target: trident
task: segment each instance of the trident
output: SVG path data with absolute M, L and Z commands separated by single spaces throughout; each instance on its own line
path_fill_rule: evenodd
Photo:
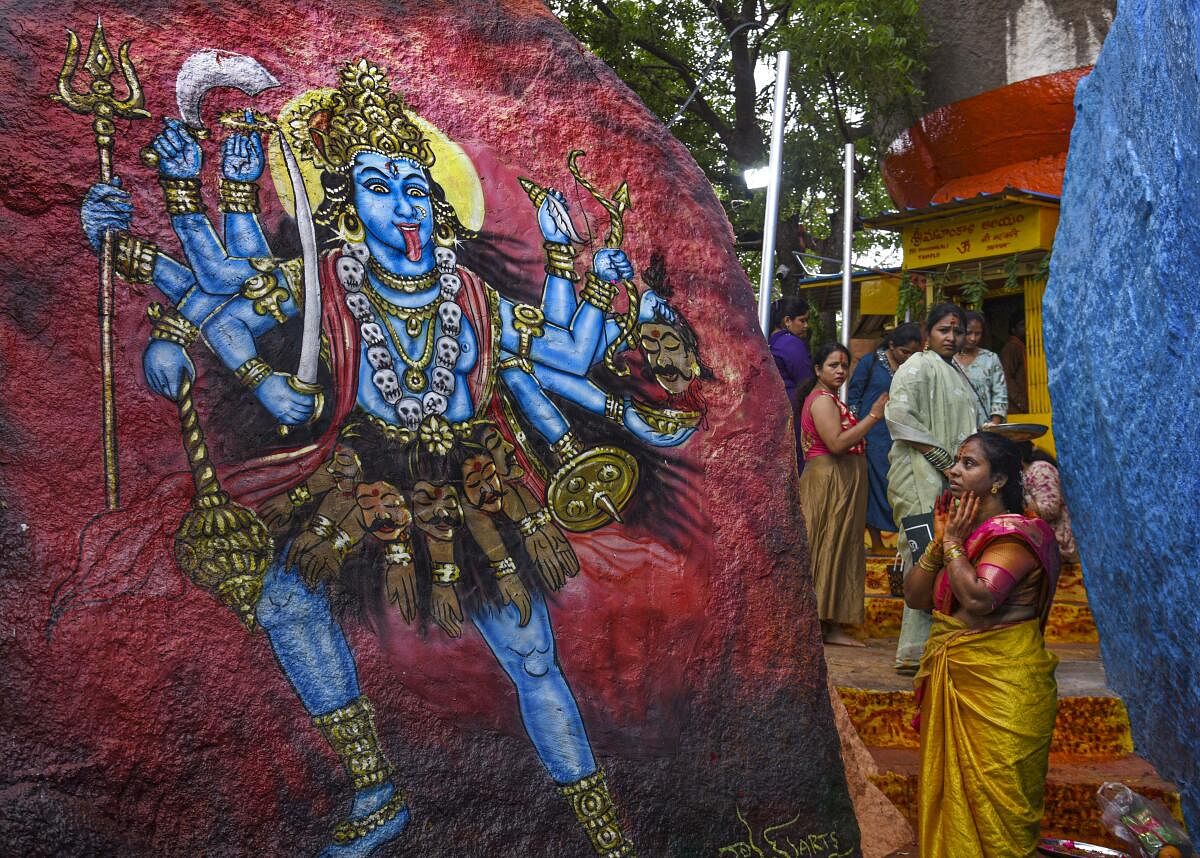
M 128 56 L 130 42 L 126 41 L 119 47 L 118 58 L 128 94 L 124 100 L 117 100 L 110 78 L 115 69 L 113 56 L 98 17 L 83 67 L 93 76 L 89 91 L 77 92 L 71 84 L 77 69 L 80 41 L 75 32 L 67 29 L 68 41 L 65 62 L 58 78 L 57 92 L 50 97 L 75 113 L 94 116 L 92 125 L 98 153 L 100 182 L 109 183 L 112 178 L 112 152 L 115 129 L 113 118 L 130 119 L 150 119 L 150 114 L 143 109 L 144 97 L 133 65 Z M 113 326 L 115 310 L 113 283 L 113 233 L 105 230 L 99 260 L 99 295 L 98 308 L 100 331 L 102 386 L 102 414 L 106 508 L 112 511 L 119 506 L 119 492 L 113 346 Z

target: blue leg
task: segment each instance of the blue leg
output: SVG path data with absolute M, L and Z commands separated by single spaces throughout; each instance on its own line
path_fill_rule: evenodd
M 560 785 L 571 784 L 594 773 L 597 769 L 578 707 L 557 660 L 554 636 L 545 600 L 539 595 L 534 595 L 531 620 L 526 627 L 519 626 L 519 613 L 515 605 L 487 608 L 470 617 L 516 688 L 523 723 L 538 755 L 553 780 Z
M 257 618 L 267 635 L 280 666 L 311 717 L 323 715 L 344 707 L 359 698 L 360 692 L 353 655 L 342 630 L 333 618 L 323 586 L 309 591 L 295 570 L 286 567 L 280 559 L 267 573 L 257 609 Z M 365 856 L 384 843 L 398 836 L 407 824 L 410 815 L 407 806 L 384 825 L 349 843 L 329 846 L 320 854 L 326 858 L 337 856 Z M 349 817 L 351 821 L 367 816 L 387 804 L 396 789 L 390 781 L 356 791 Z

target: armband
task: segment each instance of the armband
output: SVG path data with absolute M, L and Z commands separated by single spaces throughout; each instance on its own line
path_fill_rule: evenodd
M 252 302 L 253 309 L 259 316 L 270 315 L 281 325 L 288 319 L 279 306 L 289 298 L 289 291 L 281 285 L 273 270 L 270 272 L 264 272 L 253 275 L 244 281 L 241 288 L 241 295 Z
M 297 508 L 301 507 L 311 502 L 314 498 L 306 484 L 302 483 L 288 491 L 287 496 L 292 505 Z
M 544 336 L 544 314 L 539 308 L 525 304 L 516 304 L 513 310 L 513 326 L 517 333 L 519 340 L 516 356 L 500 362 L 497 366 L 497 370 L 504 370 L 516 366 L 529 373 L 533 371 L 530 359 L 532 340 Z

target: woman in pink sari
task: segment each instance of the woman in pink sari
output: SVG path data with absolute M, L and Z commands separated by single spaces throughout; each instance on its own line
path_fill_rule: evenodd
M 910 608 L 933 610 L 933 624 L 916 679 L 920 709 L 921 765 L 918 786 L 918 834 L 922 858 L 1024 858 L 1034 853 L 1043 812 L 1043 794 L 1050 742 L 1057 710 L 1056 657 L 1045 649 L 1043 631 L 1058 579 L 1060 559 L 1054 532 L 1044 521 L 1022 516 L 1020 453 L 1015 443 L 991 433 L 979 433 L 965 439 L 949 472 L 950 491 L 937 502 L 934 540 L 905 581 L 905 598 Z

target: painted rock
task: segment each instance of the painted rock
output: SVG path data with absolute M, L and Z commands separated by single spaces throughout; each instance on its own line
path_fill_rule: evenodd
M 1055 432 L 1092 610 L 1099 629 L 1108 679 L 1128 707 L 1136 747 L 1163 775 L 1179 784 L 1185 815 L 1193 832 L 1200 826 L 1200 798 L 1195 777 L 1200 745 L 1192 714 L 1200 707 L 1193 648 L 1199 626 L 1194 608 L 1195 570 L 1200 563 L 1197 454 L 1200 450 L 1200 405 L 1194 369 L 1200 351 L 1195 335 L 1200 305 L 1200 267 L 1194 251 L 1200 241 L 1200 128 L 1196 46 L 1200 31 L 1198 12 L 1156 1 L 1122 5 L 1093 72 L 1079 85 L 1060 221 L 1045 302 L 1045 337 L 1055 418 Z
M 7 641 L 0 710 L 13 779 L 2 815 L 6 847 L 23 854 L 348 854 L 497 855 L 659 855 L 853 854 L 858 845 L 830 711 L 797 500 L 786 400 L 755 325 L 752 296 L 732 249 L 730 229 L 702 173 L 654 117 L 537 2 L 504 3 L 183 5 L 170 10 L 102 5 L 103 39 L 92 32 L 97 6 L 10 11 L 0 52 L 5 102 L 0 430 L 4 442 L 2 607 Z M 95 130 L 109 138 L 119 186 L 99 187 Z M 98 284 L 95 244 L 111 228 L 112 290 Z M 63 26 L 80 33 L 64 59 Z

